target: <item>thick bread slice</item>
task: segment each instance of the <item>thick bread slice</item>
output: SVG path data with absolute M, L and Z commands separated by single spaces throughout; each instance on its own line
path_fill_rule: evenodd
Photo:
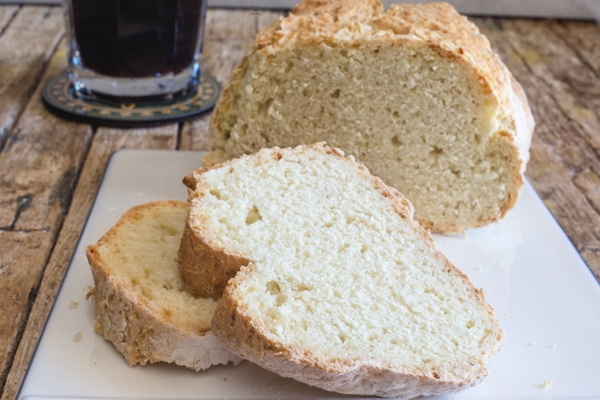
M 223 260 L 219 266 L 205 265 L 198 258 L 197 271 L 187 276 L 198 280 L 204 272 L 211 279 L 226 280 L 230 271 L 240 271 L 228 282 L 213 319 L 213 331 L 230 351 L 271 371 L 327 390 L 351 394 L 411 397 L 453 392 L 477 383 L 489 373 L 485 363 L 503 344 L 503 332 L 481 292 L 436 249 L 431 235 L 411 218 L 412 208 L 402 195 L 371 175 L 366 168 L 336 149 L 317 144 L 289 149 L 266 149 L 212 168 L 197 171 L 184 179 L 191 190 L 188 226 L 213 254 L 212 260 Z
M 515 205 L 521 189 L 534 123 L 524 92 L 476 26 L 445 3 L 392 5 L 385 13 L 379 0 L 305 0 L 273 27 L 259 34 L 253 46 L 238 67 L 215 108 L 210 129 L 211 153 L 203 160 L 208 166 L 267 147 L 287 147 L 323 141 L 357 157 L 377 176 L 406 195 L 415 206 L 415 218 L 432 231 L 460 232 L 499 220 Z
M 96 331 L 114 345 L 130 365 L 160 362 L 173 363 L 196 370 L 203 370 L 213 365 L 227 363 L 240 360 L 224 349 L 211 331 L 210 324 L 216 305 L 214 300 L 194 297 L 184 291 L 184 285 L 178 273 L 177 260 L 177 251 L 189 209 L 188 203 L 176 201 L 163 201 L 136 206 L 126 212 L 116 224 L 94 245 L 87 246 L 87 255 L 94 279 L 93 300 L 97 316 Z

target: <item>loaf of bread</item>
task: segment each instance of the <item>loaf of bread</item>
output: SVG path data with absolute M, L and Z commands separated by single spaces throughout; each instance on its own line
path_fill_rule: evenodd
M 93 300 L 97 316 L 96 331 L 113 344 L 130 365 L 164 362 L 173 363 L 196 370 L 203 370 L 213 365 L 240 361 L 237 357 L 226 351 L 211 331 L 210 324 L 217 303 L 211 299 L 196 298 L 184 291 L 184 284 L 178 272 L 177 261 L 177 251 L 189 209 L 187 203 L 176 201 L 164 201 L 139 205 L 127 211 L 116 224 L 94 245 L 88 246 L 86 250 L 94 281 Z
M 201 292 L 213 285 L 225 288 L 212 321 L 213 332 L 231 352 L 280 375 L 331 391 L 349 394 L 401 397 L 414 397 L 454 392 L 477 383 L 489 373 L 485 362 L 502 347 L 503 332 L 483 294 L 437 250 L 430 234 L 412 219 L 412 206 L 402 195 L 369 173 L 368 169 L 337 149 L 316 144 L 311 146 L 266 149 L 207 169 L 199 169 L 184 179 L 191 191 L 189 199 L 191 208 L 182 247 L 192 244 L 202 255 L 181 265 L 184 281 Z M 204 279 L 209 283 L 195 286 L 196 281 Z M 218 297 L 221 293 L 208 291 L 207 295 Z
M 516 203 L 522 185 L 534 123 L 524 92 L 476 26 L 445 3 L 392 5 L 385 13 L 379 0 L 304 0 L 274 26 L 261 33 L 234 73 L 215 108 L 210 128 L 211 151 L 203 162 L 208 166 L 267 147 L 287 147 L 324 141 L 353 155 L 375 174 L 407 196 L 415 207 L 415 219 L 432 231 L 452 233 L 486 225 L 502 218 Z

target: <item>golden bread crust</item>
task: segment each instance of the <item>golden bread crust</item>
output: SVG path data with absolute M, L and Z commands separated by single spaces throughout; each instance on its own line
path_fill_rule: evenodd
M 189 221 L 186 225 L 180 246 L 178 256 L 180 273 L 185 283 L 187 291 L 193 295 L 199 297 L 212 298 L 216 300 L 220 299 L 227 283 L 238 271 L 240 266 L 249 264 L 248 258 L 231 251 L 206 233 L 201 221 L 194 221 L 194 215 L 190 215 Z

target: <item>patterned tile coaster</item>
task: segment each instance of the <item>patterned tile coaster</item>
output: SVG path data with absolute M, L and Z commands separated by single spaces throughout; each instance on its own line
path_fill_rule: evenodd
M 65 118 L 92 123 L 96 125 L 117 126 L 125 126 L 130 127 L 134 126 L 153 125 L 181 121 L 195 116 L 212 108 L 220 95 L 221 85 L 214 77 L 205 74 L 201 76 L 198 90 L 168 105 L 148 103 L 138 105 L 134 103 L 128 104 L 122 104 L 76 98 L 74 94 L 66 71 L 47 80 L 42 90 L 42 98 L 46 106 L 53 112 Z

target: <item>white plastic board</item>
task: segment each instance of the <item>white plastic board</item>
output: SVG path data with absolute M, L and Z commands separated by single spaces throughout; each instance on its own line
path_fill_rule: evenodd
M 480 385 L 445 399 L 563 398 L 600 398 L 600 286 L 530 185 L 526 185 L 515 209 L 501 222 L 469 232 L 467 236 L 435 236 L 440 249 L 484 291 L 506 333 L 505 347 L 488 362 L 492 373 Z M 84 251 L 86 245 L 94 243 L 116 222 L 122 213 L 132 206 L 154 200 L 185 199 L 186 193 L 181 178 L 201 165 L 203 153 L 142 150 L 124 150 L 113 155 L 92 210 L 20 393 L 18 399 L 66 398 L 173 399 L 263 399 L 336 398 L 341 396 L 278 377 L 246 362 L 239 366 L 220 366 L 198 373 L 174 365 L 129 366 L 110 344 L 94 333 L 94 314 L 91 302 L 85 298 L 93 282 Z

